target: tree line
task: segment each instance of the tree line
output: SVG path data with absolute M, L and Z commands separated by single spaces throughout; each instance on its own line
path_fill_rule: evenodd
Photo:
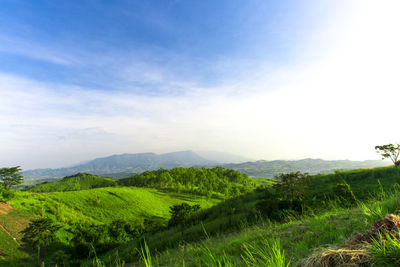
M 178 167 L 170 170 L 162 169 L 151 171 L 146 171 L 140 174 L 135 174 L 127 178 L 121 179 L 118 181 L 119 185 L 128 186 L 145 187 L 160 188 L 158 189 L 169 188 L 178 191 L 182 191 L 202 195 L 209 195 L 214 192 L 222 194 L 226 196 L 236 196 L 249 190 L 252 186 L 251 180 L 247 175 L 237 171 L 221 167 L 209 168 L 186 168 Z

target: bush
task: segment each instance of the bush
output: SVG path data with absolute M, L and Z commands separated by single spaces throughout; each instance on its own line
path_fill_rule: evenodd
M 334 195 L 343 203 L 341 204 L 350 205 L 356 202 L 356 200 L 355 196 L 350 187 L 348 184 L 337 184 L 333 191 Z
M 9 200 L 13 198 L 15 194 L 12 190 L 7 189 L 3 188 L 0 187 L 0 202 L 4 202 Z

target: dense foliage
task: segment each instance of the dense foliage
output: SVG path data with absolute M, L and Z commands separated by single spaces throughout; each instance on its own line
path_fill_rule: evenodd
M 136 174 L 124 179 L 118 180 L 118 184 L 126 186 L 148 187 L 159 188 L 170 188 L 179 191 L 184 191 L 202 195 L 209 195 L 214 192 L 223 194 L 224 195 L 237 196 L 249 190 L 252 186 L 251 180 L 249 179 L 247 175 L 237 171 L 220 167 L 210 168 L 182 168 L 180 167 L 171 169 L 172 170 L 161 169 L 154 171 L 147 171 L 140 174 Z
M 33 192 L 60 192 L 69 191 L 84 190 L 96 188 L 116 186 L 117 182 L 113 179 L 105 177 L 101 177 L 85 173 L 78 173 L 71 176 L 64 177 L 62 180 L 54 182 L 45 182 L 41 184 L 28 188 L 27 190 Z
M 19 184 L 23 182 L 23 177 L 21 173 L 22 170 L 19 165 L 15 167 L 5 168 L 0 168 L 0 186 L 4 188 L 5 190 L 9 190 L 11 187 Z

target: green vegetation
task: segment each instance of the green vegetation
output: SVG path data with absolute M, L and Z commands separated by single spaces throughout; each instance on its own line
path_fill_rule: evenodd
M 140 174 L 136 174 L 124 179 L 118 180 L 118 184 L 126 186 L 148 187 L 159 188 L 168 188 L 177 191 L 183 191 L 201 195 L 211 195 L 215 192 L 227 196 L 237 196 L 250 190 L 253 186 L 248 176 L 237 171 L 232 170 L 219 167 L 209 169 L 205 168 L 183 168 L 179 167 L 170 170 L 162 169 L 155 171 L 147 171 Z
M 0 168 L 0 186 L 2 186 L 5 190 L 9 190 L 11 187 L 19 184 L 23 182 L 23 177 L 21 173 L 22 170 L 19 165 L 15 167 L 5 168 Z
M 260 179 L 255 190 L 253 181 L 235 171 L 219 168 L 210 169 L 178 168 L 167 170 L 150 171 L 121 180 L 120 185 L 141 187 L 120 187 L 116 186 L 76 191 L 43 193 L 17 192 L 10 202 L 12 210 L 28 214 L 24 229 L 38 217 L 51 220 L 51 225 L 61 226 L 47 243 L 48 249 L 39 259 L 47 265 L 64 264 L 91 266 L 121 266 L 125 263 L 149 266 L 312 266 L 328 259 L 340 265 L 339 258 L 345 263 L 349 257 L 344 251 L 357 251 L 348 244 L 356 232 L 364 231 L 365 241 L 358 249 L 360 259 L 383 266 L 397 263 L 392 259 L 398 252 L 398 227 L 397 236 L 383 231 L 381 235 L 369 234 L 379 220 L 398 209 L 400 204 L 400 167 L 381 167 L 373 169 L 361 169 L 309 176 L 299 172 L 278 175 L 276 180 Z M 28 257 L 23 250 L 15 249 L 6 255 L 1 248 L 12 241 L 6 237 L 0 244 L 0 252 L 3 256 L 3 262 L 17 262 Z M 35 262 L 34 251 L 29 251 L 31 263 Z M 202 193 L 201 187 L 209 189 L 211 193 Z M 10 219 L 11 211 L 2 217 Z M 23 237 L 21 232 L 17 242 Z
M 397 145 L 391 144 L 386 144 L 388 145 L 376 146 L 375 147 L 375 148 L 380 155 L 381 153 L 382 159 L 385 159 L 390 158 L 393 163 L 396 167 L 400 166 L 400 161 L 398 161 L 398 158 L 400 154 L 400 144 L 395 144 Z
M 47 218 L 40 218 L 31 222 L 28 227 L 20 232 L 24 235 L 22 241 L 26 243 L 33 248 L 37 250 L 38 262 L 45 254 L 47 249 L 51 242 L 53 242 L 56 238 L 55 234 L 57 230 L 62 227 L 54 224 L 51 219 Z
M 71 176 L 64 177 L 62 180 L 54 182 L 45 182 L 41 184 L 26 189 L 31 192 L 35 192 L 39 193 L 46 192 L 60 192 L 69 191 L 84 190 L 96 188 L 117 186 L 116 180 L 110 178 L 104 177 L 100 177 L 93 175 L 85 173 L 78 173 L 78 174 Z
M 166 227 L 170 216 L 169 210 L 170 206 L 186 203 L 190 205 L 199 205 L 203 209 L 209 208 L 221 200 L 194 195 L 171 192 L 165 192 L 161 190 L 146 188 L 102 188 L 78 191 L 45 193 L 15 192 L 15 196 L 11 199 L 7 205 L 10 209 L 7 213 L 2 213 L 0 208 L 0 225 L 4 225 L 11 234 L 8 234 L 0 228 L 0 235 L 8 237 L 0 240 L 0 254 L 4 257 L 3 262 L 14 262 L 25 261 L 35 264 L 34 256 L 29 259 L 27 252 L 21 249 L 20 243 L 23 236 L 20 232 L 29 225 L 29 221 L 33 221 L 38 218 L 48 218 L 63 227 L 55 233 L 57 238 L 50 246 L 43 260 L 50 263 L 57 252 L 62 259 L 59 250 L 65 251 L 67 257 L 79 259 L 85 253 L 84 258 L 93 253 L 92 245 L 98 253 L 128 241 L 139 236 L 133 232 L 141 234 L 146 231 L 154 231 L 161 227 Z M 79 247 L 80 256 L 75 254 L 75 248 L 70 246 Z M 90 237 L 99 241 L 95 243 L 90 241 Z M 35 255 L 36 251 L 27 251 Z M 18 242 L 13 240 L 14 236 Z M 106 237 L 102 239 L 97 237 Z
M 248 175 L 251 177 L 263 177 L 272 178 L 281 174 L 282 173 L 288 173 L 300 171 L 301 172 L 306 172 L 310 174 L 328 173 L 332 173 L 336 170 L 347 170 L 361 168 L 368 168 L 389 165 L 388 162 L 376 160 L 361 161 L 339 160 L 330 161 L 319 159 L 304 159 L 300 160 L 281 160 L 267 161 L 263 160 L 234 164 L 224 164 L 223 167 L 239 171 Z
M 23 180 L 23 178 L 21 174 L 21 170 L 20 166 L 15 166 L 17 167 L 4 168 L 0 168 L 0 202 L 3 201 L 7 201 L 7 200 L 12 198 L 14 194 L 11 190 L 12 187 L 21 184 Z

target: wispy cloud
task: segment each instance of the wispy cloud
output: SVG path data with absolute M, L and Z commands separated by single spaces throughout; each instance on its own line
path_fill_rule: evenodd
M 297 61 L 284 65 L 262 60 L 257 61 L 222 57 L 210 63 L 212 72 L 218 73 L 219 81 L 207 84 L 201 82 L 200 76 L 206 77 L 205 73 L 185 72 L 186 64 L 192 68 L 203 61 L 191 63 L 173 53 L 160 52 L 160 57 L 140 52 L 113 53 L 100 56 L 98 61 L 93 53 L 93 63 L 83 60 L 91 67 L 108 66 L 106 73 L 115 79 L 107 80 L 120 90 L 109 90 L 64 82 L 39 81 L 18 74 L 0 73 L 0 145 L 2 149 L 0 162 L 5 165 L 22 164 L 24 168 L 65 166 L 94 157 L 117 153 L 153 151 L 164 152 L 185 149 L 219 150 L 242 154 L 249 157 L 267 159 L 317 157 L 336 159 L 350 158 L 357 159 L 375 158 L 374 145 L 398 141 L 397 109 L 400 90 L 399 66 L 400 58 L 400 39 L 396 34 L 400 21 L 395 11 L 400 7 L 396 1 L 387 0 L 380 6 L 374 1 L 353 1 L 350 5 L 343 3 L 343 10 L 349 7 L 349 12 L 342 12 L 314 34 Z M 150 92 L 140 92 L 147 86 L 155 88 Z M 98 77 L 106 74 L 99 72 Z

